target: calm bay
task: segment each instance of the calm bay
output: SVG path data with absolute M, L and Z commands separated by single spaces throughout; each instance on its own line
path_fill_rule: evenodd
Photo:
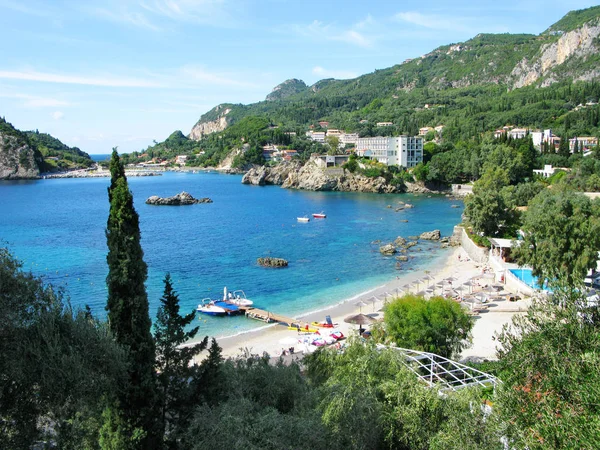
M 423 241 L 410 253 L 415 257 L 402 265 L 402 271 L 395 270 L 396 259 L 383 257 L 374 241 L 391 242 L 398 236 L 406 237 L 439 228 L 446 237 L 461 220 L 462 203 L 440 196 L 390 195 L 285 190 L 274 186 L 261 187 L 242 185 L 240 175 L 168 172 L 159 177 L 131 177 L 129 182 L 140 218 L 142 245 L 149 270 L 147 285 L 151 317 L 155 315 L 162 292 L 164 275 L 170 271 L 184 312 L 191 310 L 205 297 L 220 298 L 225 285 L 231 290 L 243 289 L 258 307 L 293 316 L 331 306 L 403 274 L 435 268 L 445 256 L 437 243 Z M 96 315 L 103 316 L 106 299 L 107 250 L 104 232 L 108 215 L 107 178 L 83 178 L 0 182 L 0 245 L 5 246 L 30 270 L 56 286 L 64 287 L 74 307 L 89 305 Z M 201 316 L 201 335 L 225 336 L 245 331 L 261 325 L 242 317 L 216 318 Z M 196 197 L 210 197 L 214 203 L 175 207 L 148 206 L 143 202 L 151 195 L 170 196 L 186 190 Z M 289 260 L 289 267 L 282 269 L 264 269 L 255 263 L 260 256 L 280 257 Z M 327 219 L 313 219 L 308 223 L 297 223 L 297 217 L 325 211 Z M 415 208 L 395 211 L 399 201 L 412 203 Z

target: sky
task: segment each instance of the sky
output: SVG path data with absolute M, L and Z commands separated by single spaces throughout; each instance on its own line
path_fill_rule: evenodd
M 262 100 L 278 84 L 289 78 L 298 78 L 310 85 L 323 78 L 353 78 L 427 53 L 439 46 L 468 40 L 479 33 L 540 33 L 571 10 L 594 6 L 593 2 L 574 0 L 473 1 L 469 0 L 438 1 L 284 0 L 0 0 L 0 115 L 19 129 L 46 132 L 91 154 L 108 153 L 116 146 L 121 153 L 143 150 L 155 140 L 161 142 L 177 129 L 187 135 L 201 115 L 220 103 L 251 103 Z

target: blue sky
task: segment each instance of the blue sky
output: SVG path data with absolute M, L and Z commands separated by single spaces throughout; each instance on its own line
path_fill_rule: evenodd
M 174 0 L 0 0 L 0 114 L 20 129 L 39 129 L 89 153 L 107 153 L 116 145 L 122 153 L 144 149 L 154 140 L 161 141 L 177 128 L 187 134 L 202 113 L 222 102 L 247 103 L 263 100 L 273 87 L 288 78 L 300 78 L 310 85 L 323 78 L 350 78 L 393 65 L 428 52 L 441 45 L 467 40 L 479 33 L 540 33 L 570 10 L 594 6 L 593 2 L 574 0 L 568 2 L 551 0 L 499 1 L 398 1 Z

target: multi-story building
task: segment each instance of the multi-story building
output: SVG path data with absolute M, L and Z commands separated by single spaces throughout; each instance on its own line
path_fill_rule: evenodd
M 308 131 L 306 134 L 307 137 L 312 140 L 317 142 L 321 142 L 321 143 L 325 142 L 326 132 L 320 132 Z
M 356 145 L 356 153 L 360 156 L 369 157 L 387 165 L 396 165 L 408 168 L 414 167 L 419 163 L 423 161 L 423 137 L 412 137 L 403 135 L 396 137 L 381 137 L 359 138 Z
M 356 145 L 359 138 L 358 133 L 342 133 L 340 137 L 340 142 L 342 145 L 351 144 Z

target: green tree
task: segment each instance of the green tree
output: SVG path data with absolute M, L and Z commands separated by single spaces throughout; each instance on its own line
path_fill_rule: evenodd
M 551 190 L 545 189 L 532 200 L 524 217 L 522 228 L 524 237 L 520 245 L 513 250 L 519 264 L 531 266 L 535 275 L 552 283 L 563 278 L 570 285 L 581 282 L 589 270 L 596 267 L 600 245 L 600 200 L 591 201 L 581 193 L 576 193 L 568 189 L 555 187 Z
M 509 178 L 506 170 L 498 167 L 496 168 L 488 168 L 482 177 L 474 184 L 473 193 L 465 198 L 465 214 L 476 232 L 482 232 L 487 236 L 493 237 L 500 233 L 511 233 L 517 221 L 518 216 L 515 209 L 507 197 L 503 194 L 502 189 L 509 184 Z
M 510 448 L 546 449 L 573 448 L 595 448 L 600 440 L 600 415 L 597 406 L 600 402 L 600 335 L 598 331 L 598 307 L 589 305 L 577 289 L 564 285 L 555 287 L 554 294 L 555 303 L 537 299 L 530 307 L 526 315 L 516 315 L 510 328 L 505 328 L 497 339 L 501 344 L 499 354 L 500 375 L 503 383 L 498 389 L 493 409 L 498 415 Z
M 566 135 L 562 135 L 560 138 L 560 142 L 558 150 L 558 154 L 563 157 L 568 158 L 570 155 L 569 143 L 568 139 Z
M 115 343 L 106 323 L 95 320 L 88 311 L 74 311 L 64 302 L 63 293 L 30 274 L 22 271 L 22 265 L 5 249 L 0 249 L 0 440 L 2 448 L 31 448 L 45 441 L 60 449 L 96 448 L 102 421 L 102 411 L 107 402 L 114 400 L 121 384 L 126 378 L 126 353 Z
M 109 324 L 117 341 L 127 349 L 130 359 L 129 380 L 120 397 L 120 409 L 134 434 L 144 434 L 139 444 L 145 448 L 155 448 L 158 444 L 158 436 L 156 410 L 156 379 L 154 370 L 155 358 L 155 345 L 150 331 L 151 325 L 147 295 L 144 283 L 147 277 L 147 266 L 143 259 L 143 252 L 140 242 L 139 217 L 133 205 L 133 196 L 129 189 L 123 165 L 115 148 L 110 162 L 111 182 L 108 192 L 110 208 L 106 231 L 108 250 L 107 260 L 109 269 L 107 280 L 108 294 L 107 307 Z
M 183 428 L 189 421 L 194 405 L 190 400 L 193 390 L 191 379 L 199 372 L 190 364 L 195 355 L 206 349 L 208 341 L 207 337 L 195 345 L 181 346 L 196 337 L 199 327 L 195 327 L 186 332 L 186 328 L 191 324 L 195 317 L 194 310 L 184 316 L 180 315 L 179 298 L 173 288 L 171 278 L 168 273 L 164 280 L 164 292 L 154 325 L 154 331 L 156 346 L 156 365 L 158 373 L 158 383 L 161 393 L 160 419 L 161 431 L 165 441 L 170 442 L 169 448 L 173 448 L 175 444 L 171 438 L 174 430 Z
M 321 422 L 320 416 L 315 412 L 317 393 L 302 375 L 297 364 L 286 365 L 281 362 L 275 365 L 271 364 L 268 357 L 249 357 L 219 363 L 220 370 L 217 378 L 211 379 L 210 383 L 221 391 L 218 402 L 202 403 L 196 410 L 196 414 L 190 426 L 183 436 L 182 447 L 198 449 L 212 448 L 219 449 L 276 449 L 301 447 L 322 448 L 336 448 L 331 446 L 334 442 Z M 209 380 L 203 380 L 207 385 Z
M 339 145 L 340 141 L 339 137 L 335 136 L 327 136 L 326 138 L 327 154 L 330 155 L 335 155 L 339 154 Z
M 414 177 L 417 181 L 421 181 L 423 182 L 427 180 L 428 175 L 429 171 L 429 167 L 428 164 L 418 163 L 416 167 L 414 168 L 412 172 L 414 176 Z
M 472 320 L 457 302 L 439 297 L 434 297 L 429 300 L 413 295 L 406 295 L 391 302 L 386 308 L 384 314 L 385 329 L 388 339 L 401 347 L 430 352 L 449 358 L 458 353 L 469 344 L 470 332 L 473 325 Z

